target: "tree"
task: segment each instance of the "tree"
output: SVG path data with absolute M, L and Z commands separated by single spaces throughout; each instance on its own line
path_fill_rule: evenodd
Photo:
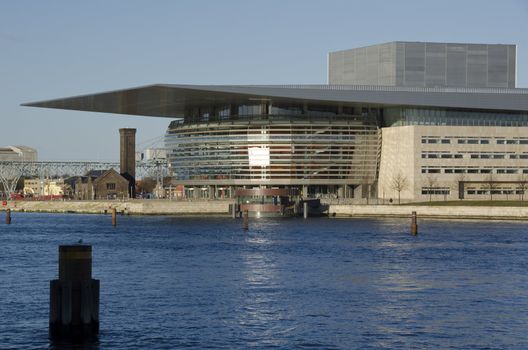
M 464 190 L 463 186 L 462 189 L 460 184 L 466 181 L 467 181 L 466 175 L 463 173 L 461 173 L 454 179 L 453 184 L 454 190 L 457 191 L 459 195 L 458 194 L 459 199 L 462 199 L 463 197 L 463 193 L 459 193 L 462 191 L 460 190 L 464 191 Z
M 429 199 L 430 203 L 432 200 L 433 188 L 436 187 L 437 183 L 437 179 L 434 175 L 430 174 L 427 174 L 425 181 L 426 186 L 428 189 Z
M 493 173 L 490 172 L 486 177 L 484 181 L 485 183 L 485 188 L 490 191 L 489 192 L 490 196 L 490 200 L 493 201 L 493 192 L 497 190 L 498 186 L 498 185 L 494 178 Z
M 521 172 L 521 174 L 519 174 L 517 190 L 519 191 L 520 201 L 522 202 L 524 199 L 525 190 L 527 189 L 528 185 L 528 179 L 525 174 Z
M 392 181 L 392 189 L 398 192 L 398 204 L 400 204 L 400 196 L 402 191 L 408 188 L 408 179 L 400 172 L 399 172 L 393 176 Z

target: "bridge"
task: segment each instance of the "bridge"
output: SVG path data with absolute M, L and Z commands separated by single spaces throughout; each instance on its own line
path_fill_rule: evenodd
M 0 182 L 3 186 L 4 192 L 9 196 L 15 192 L 17 183 L 22 176 L 27 177 L 44 179 L 47 178 L 64 178 L 74 176 L 81 176 L 92 170 L 106 170 L 113 168 L 119 171 L 120 164 L 116 162 L 73 161 L 0 161 Z M 139 179 L 147 177 L 155 178 L 158 182 L 164 177 L 171 175 L 167 162 L 157 161 L 150 161 L 148 162 L 136 162 L 136 177 Z

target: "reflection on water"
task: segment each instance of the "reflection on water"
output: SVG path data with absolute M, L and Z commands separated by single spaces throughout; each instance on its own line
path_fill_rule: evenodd
M 269 348 L 299 349 L 402 348 L 469 348 L 528 349 L 528 240 L 525 223 L 421 221 L 419 236 L 409 236 L 409 220 L 339 219 L 253 219 L 248 232 L 243 231 L 239 220 L 212 218 L 122 217 L 117 228 L 110 227 L 107 217 L 95 215 L 58 215 L 14 213 L 14 225 L 0 227 L 0 307 L 0 349 L 38 348 L 61 349 L 200 348 L 228 349 Z M 49 280 L 57 277 L 57 245 L 76 242 L 80 239 L 93 245 L 94 255 L 93 275 L 101 281 L 101 332 L 98 342 L 84 345 L 50 343 L 47 338 Z

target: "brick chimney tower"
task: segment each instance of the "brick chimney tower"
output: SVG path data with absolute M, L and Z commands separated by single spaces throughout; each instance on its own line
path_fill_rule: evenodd
M 135 141 L 136 129 L 132 128 L 119 128 L 120 138 L 120 174 L 124 177 L 129 181 L 129 190 L 128 190 L 130 198 L 135 198 L 135 170 L 136 166 L 135 157 Z

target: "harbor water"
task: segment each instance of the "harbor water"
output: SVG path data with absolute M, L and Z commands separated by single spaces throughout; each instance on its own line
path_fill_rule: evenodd
M 528 222 L 418 220 L 419 232 L 417 236 L 410 235 L 410 219 L 339 219 L 327 218 L 251 219 L 248 231 L 242 230 L 242 219 L 156 216 L 118 216 L 117 227 L 112 227 L 110 215 L 12 213 L 12 225 L 0 225 L 0 349 L 251 349 L 528 349 Z M 48 337 L 49 281 L 58 277 L 58 245 L 80 242 L 93 245 L 93 277 L 100 280 L 100 333 L 98 342 L 83 345 L 50 343 Z

